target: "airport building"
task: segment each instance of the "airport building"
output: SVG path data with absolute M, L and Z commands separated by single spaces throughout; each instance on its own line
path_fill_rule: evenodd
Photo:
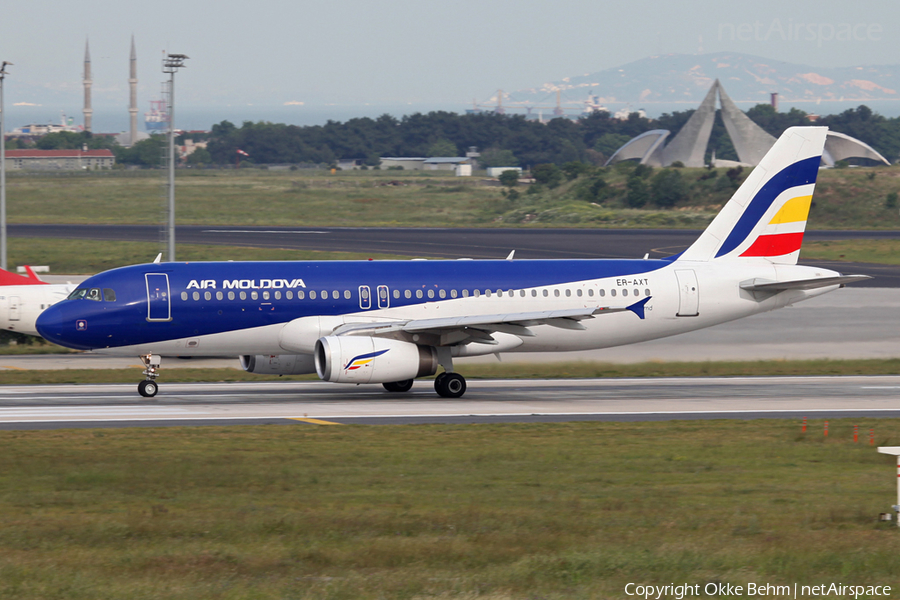
M 610 165 L 627 160 L 634 160 L 647 166 L 667 167 L 678 161 L 687 167 L 705 167 L 705 155 L 716 115 L 716 100 L 718 96 L 721 117 L 738 157 L 738 161 L 711 160 L 713 166 L 742 166 L 755 167 L 777 140 L 751 120 L 729 97 L 717 79 L 697 109 L 674 138 L 666 143 L 672 132 L 660 129 L 648 131 L 632 139 L 617 150 L 605 165 Z M 851 159 L 863 159 L 874 164 L 890 164 L 881 154 L 863 142 L 844 134 L 828 131 L 822 163 L 830 167 L 839 161 Z
M 115 157 L 109 149 L 89 150 L 79 150 L 6 150 L 6 169 L 11 170 L 91 170 L 112 168 L 115 163 Z

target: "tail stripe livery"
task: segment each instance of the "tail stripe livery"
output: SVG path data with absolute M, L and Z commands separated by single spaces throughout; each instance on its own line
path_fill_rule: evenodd
M 725 255 L 733 251 L 745 241 L 774 203 L 786 190 L 796 187 L 815 183 L 822 156 L 814 156 L 794 163 L 771 178 L 766 183 L 756 194 L 744 211 L 739 220 L 717 253 L 717 258 Z M 759 256 L 757 253 L 751 256 Z
M 747 178 L 701 236 L 682 254 L 673 259 L 679 261 L 699 261 L 744 259 L 757 260 L 761 258 L 776 264 L 796 264 L 828 130 L 824 127 L 793 127 L 786 130 Z

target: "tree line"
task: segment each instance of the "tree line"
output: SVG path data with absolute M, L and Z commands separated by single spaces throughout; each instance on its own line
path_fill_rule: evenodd
M 249 155 L 240 157 L 244 164 L 295 164 L 334 165 L 339 159 L 355 159 L 370 167 L 377 167 L 381 156 L 463 156 L 470 147 L 476 147 L 481 153 L 481 166 L 519 166 L 527 168 L 540 164 L 563 165 L 574 162 L 601 165 L 623 144 L 633 137 L 653 129 L 668 129 L 675 135 L 694 112 L 689 110 L 666 113 L 653 120 L 633 113 L 625 120 L 615 119 L 607 112 L 597 112 L 576 119 L 556 118 L 545 124 L 521 116 L 490 113 L 459 114 L 443 111 L 408 115 L 399 119 L 386 114 L 376 118 L 354 118 L 345 122 L 329 121 L 325 125 L 302 126 L 246 121 L 239 127 L 226 120 L 212 126 L 207 149 L 194 152 L 187 161 L 195 165 L 226 165 L 235 163 L 239 150 Z M 886 118 L 863 105 L 835 115 L 821 117 L 815 123 L 856 138 L 870 145 L 892 162 L 900 158 L 900 118 Z M 79 133 L 62 132 L 46 135 L 34 144 L 39 148 L 76 148 L 86 144 L 91 148 L 110 148 L 120 165 L 160 166 L 164 140 L 161 136 L 154 136 L 129 148 L 120 147 L 111 137 Z M 807 113 L 796 109 L 778 113 L 768 104 L 760 104 L 747 111 L 747 116 L 776 138 L 789 126 L 810 124 Z M 717 113 L 707 152 L 707 159 L 714 151 L 717 158 L 738 160 L 721 118 Z M 9 139 L 7 147 L 27 147 L 19 141 Z

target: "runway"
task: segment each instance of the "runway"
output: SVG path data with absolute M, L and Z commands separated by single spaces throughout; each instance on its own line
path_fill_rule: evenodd
M 352 228 L 178 226 L 176 230 L 177 243 L 386 254 L 427 258 L 447 258 L 502 259 L 514 249 L 519 259 L 594 258 L 640 258 L 647 254 L 652 258 L 670 256 L 687 248 L 702 232 L 694 230 L 601 229 Z M 158 226 L 130 225 L 44 225 L 17 224 L 8 226 L 9 237 L 25 237 L 159 242 Z M 806 261 L 801 259 L 801 264 L 813 264 L 845 273 L 866 274 L 876 279 L 858 284 L 864 287 L 900 287 L 900 266 L 829 261 Z M 806 231 L 805 240 L 816 241 L 862 239 L 900 239 L 900 231 Z
M 0 430 L 113 427 L 196 426 L 255 424 L 338 425 L 347 424 L 377 425 L 430 423 L 445 424 L 519 422 L 692 420 L 705 419 L 900 417 L 900 376 L 865 377 L 803 377 L 546 380 L 471 380 L 465 398 L 451 401 L 437 397 L 429 381 L 419 381 L 409 394 L 390 394 L 378 386 L 356 386 L 314 382 L 200 384 L 163 384 L 159 395 L 151 400 L 139 399 L 133 385 L 79 385 L 3 386 L 0 390 Z

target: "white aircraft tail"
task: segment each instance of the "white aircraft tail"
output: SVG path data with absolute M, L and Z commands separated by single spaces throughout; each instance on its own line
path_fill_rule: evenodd
M 784 132 L 696 242 L 687 249 L 677 260 L 703 261 L 744 258 L 758 260 L 767 260 L 775 264 L 796 264 L 798 259 L 827 132 L 827 127 L 791 127 Z

